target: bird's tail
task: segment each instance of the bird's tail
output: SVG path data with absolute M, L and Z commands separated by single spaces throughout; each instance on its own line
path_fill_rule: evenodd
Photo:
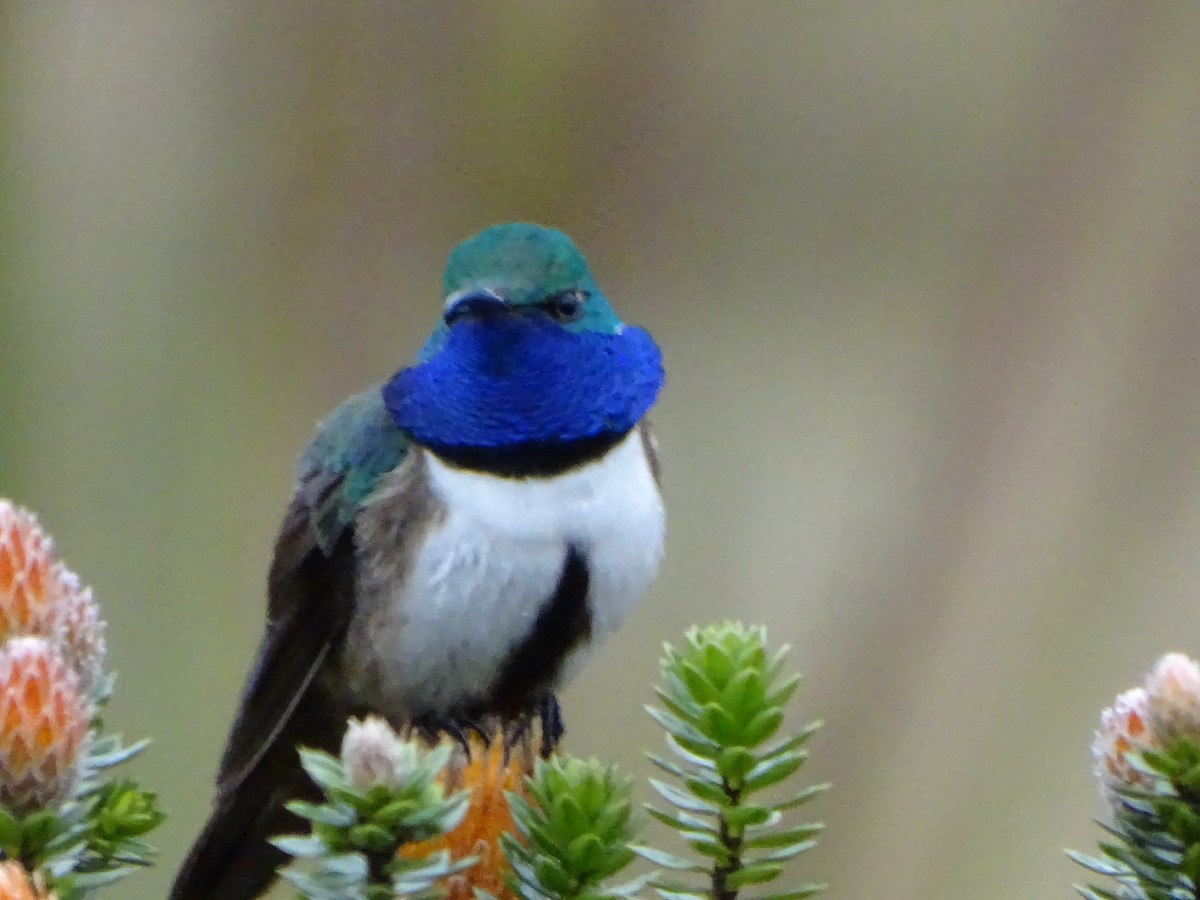
M 227 800 L 219 803 L 185 861 L 171 890 L 170 900 L 239 900 L 256 897 L 265 891 L 275 876 L 275 870 L 284 861 L 284 855 L 267 842 L 267 838 L 288 830 L 286 811 L 272 802 L 260 803 L 255 810 L 239 810 L 238 805 Z
M 326 734 L 330 719 L 302 707 L 313 705 L 311 695 L 244 776 L 227 790 L 219 790 L 212 813 L 180 869 L 170 893 L 169 900 L 246 900 L 257 897 L 269 887 L 286 856 L 267 841 L 274 836 L 300 830 L 304 824 L 283 807 L 293 798 L 319 802 L 319 792 L 300 768 L 297 745 L 333 750 L 338 734 Z

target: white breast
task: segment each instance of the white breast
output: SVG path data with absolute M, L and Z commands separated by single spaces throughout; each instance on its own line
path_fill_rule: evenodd
M 447 709 L 484 699 L 511 650 L 529 633 L 543 604 L 554 594 L 569 545 L 577 547 L 588 563 L 593 643 L 606 637 L 621 623 L 656 573 L 662 555 L 665 519 L 660 496 L 639 433 L 633 432 L 600 460 L 552 478 L 507 479 L 450 467 L 428 452 L 424 461 L 431 491 L 445 513 L 414 554 L 411 575 L 395 586 L 389 603 L 395 627 L 370 636 L 382 665 L 378 689 L 387 712 L 402 716 L 413 710 Z M 581 648 L 566 662 L 564 677 L 578 667 L 586 648 Z

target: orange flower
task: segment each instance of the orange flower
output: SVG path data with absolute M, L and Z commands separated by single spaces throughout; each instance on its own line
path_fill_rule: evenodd
M 36 874 L 31 877 L 20 862 L 13 860 L 0 862 L 0 900 L 57 900 L 57 895 L 46 890 L 41 876 Z
M 476 889 L 482 889 L 500 900 L 516 900 L 503 883 L 507 865 L 498 844 L 500 836 L 515 829 L 505 791 L 524 795 L 524 778 L 532 774 L 536 757 L 547 755 L 551 750 L 536 721 L 517 731 L 498 724 L 487 741 L 472 731 L 465 748 L 454 737 L 442 736 L 441 741 L 455 741 L 455 750 L 444 771 L 442 783 L 448 794 L 467 789 L 471 794 L 468 810 L 462 822 L 446 835 L 401 848 L 400 854 L 407 858 L 419 858 L 441 850 L 448 850 L 453 860 L 474 855 L 479 861 L 469 869 L 447 879 L 445 900 L 473 900 Z
M 0 641 L 11 636 L 24 634 L 53 635 L 55 628 L 55 615 L 57 595 L 55 574 L 53 570 L 52 542 L 38 524 L 34 515 L 27 510 L 16 507 L 8 500 L 0 499 Z
M 38 808 L 52 808 L 67 800 L 78 778 L 82 747 L 89 728 L 89 710 L 78 692 L 78 680 L 51 643 L 39 636 L 10 639 L 0 650 L 0 800 L 19 814 Z
M 105 652 L 104 623 L 90 589 L 82 586 L 78 577 L 53 557 L 53 541 L 43 530 L 32 513 L 0 497 L 0 643 L 15 636 L 34 635 L 54 640 L 63 658 L 79 677 L 81 694 L 89 695 L 102 682 Z

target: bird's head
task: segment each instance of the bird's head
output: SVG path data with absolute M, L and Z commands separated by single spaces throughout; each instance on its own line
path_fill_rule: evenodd
M 451 253 L 444 271 L 442 321 L 421 350 L 417 365 L 398 372 L 384 388 L 384 398 L 396 422 L 426 444 L 487 446 L 569 441 L 604 433 L 622 433 L 632 427 L 653 403 L 663 379 L 659 350 L 646 331 L 623 324 L 598 288 L 582 255 L 568 236 L 554 229 L 523 222 L 493 226 L 460 243 Z
M 443 277 L 445 323 L 451 328 L 459 321 L 500 316 L 515 316 L 551 323 L 570 332 L 618 333 L 622 324 L 597 286 L 581 253 L 566 233 L 526 222 L 493 226 L 462 242 L 450 254 Z

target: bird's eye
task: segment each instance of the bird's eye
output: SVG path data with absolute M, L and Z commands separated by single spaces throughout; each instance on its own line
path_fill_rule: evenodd
M 579 318 L 583 309 L 583 295 L 577 291 L 565 291 L 547 299 L 545 307 L 550 316 L 559 322 L 571 322 Z

